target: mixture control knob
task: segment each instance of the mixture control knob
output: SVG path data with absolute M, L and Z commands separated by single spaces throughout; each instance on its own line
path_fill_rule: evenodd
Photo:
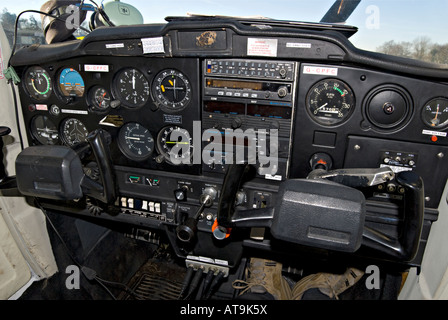
M 283 98 L 287 96 L 288 92 L 288 91 L 287 87 L 283 86 L 279 88 L 277 92 L 277 93 L 280 98 Z

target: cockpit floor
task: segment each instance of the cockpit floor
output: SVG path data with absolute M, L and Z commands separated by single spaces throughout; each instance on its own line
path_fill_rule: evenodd
M 118 299 L 125 300 L 177 300 L 181 291 L 183 279 L 185 274 L 185 269 L 175 264 L 151 259 L 139 269 L 129 282 L 128 286 L 132 291 L 121 295 Z

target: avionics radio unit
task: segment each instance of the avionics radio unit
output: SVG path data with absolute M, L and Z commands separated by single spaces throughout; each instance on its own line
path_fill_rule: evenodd
M 295 74 L 296 66 L 294 62 L 259 61 L 251 60 L 224 59 L 210 59 L 205 61 L 204 72 L 205 77 L 204 82 L 204 96 L 228 97 L 291 102 L 293 97 L 293 84 L 295 80 Z
M 206 59 L 203 65 L 203 88 L 202 127 L 203 131 L 211 129 L 215 130 L 223 135 L 223 142 L 226 129 L 247 131 L 264 129 L 269 133 L 273 130 L 278 133 L 278 145 L 276 146 L 278 154 L 278 165 L 272 174 L 259 174 L 262 178 L 278 180 L 284 180 L 288 177 L 289 158 L 291 146 L 291 134 L 294 115 L 294 103 L 297 79 L 296 73 L 298 69 L 296 62 L 251 60 L 239 59 Z M 226 164 L 211 163 L 203 165 L 203 171 L 220 172 L 224 173 L 226 169 Z M 264 172 L 261 165 L 257 159 L 256 165 L 259 172 Z M 267 141 L 269 147 L 271 138 L 268 134 Z M 258 149 L 260 141 L 256 141 Z M 247 147 L 247 140 L 243 145 Z M 225 158 L 224 152 L 221 158 Z

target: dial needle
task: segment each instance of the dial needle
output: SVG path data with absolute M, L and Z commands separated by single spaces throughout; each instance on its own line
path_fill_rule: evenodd
M 437 105 L 437 109 L 435 117 L 432 121 L 432 126 L 436 126 L 436 124 L 438 121 L 438 117 L 440 105 Z
M 328 105 L 328 103 L 325 103 L 325 104 L 318 108 L 317 110 L 321 110 L 322 109 Z

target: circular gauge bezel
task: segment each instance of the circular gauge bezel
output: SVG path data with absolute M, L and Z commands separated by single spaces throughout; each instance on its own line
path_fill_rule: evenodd
M 80 72 L 75 69 L 71 67 L 64 67 L 60 69 L 60 70 L 57 74 L 57 91 L 60 96 L 64 99 L 75 99 L 84 97 L 86 90 L 85 82 L 83 77 Z M 80 93 L 71 94 L 71 93 L 67 91 L 67 88 L 63 87 L 61 81 L 62 77 L 66 77 L 69 73 L 75 73 L 77 77 L 78 75 L 82 81 L 82 85 L 81 88 Z M 67 71 L 65 75 L 62 74 L 66 71 Z M 74 86 L 75 88 L 76 86 L 76 82 Z M 75 89 L 72 90 L 76 91 Z
M 57 127 L 54 123 L 48 116 L 44 115 L 35 115 L 31 120 L 31 124 L 30 128 L 33 139 L 43 145 L 56 145 L 60 144 L 59 131 Z M 43 131 L 49 134 L 50 134 L 49 130 L 51 130 L 55 132 L 57 136 L 57 137 L 50 140 L 50 139 L 43 137 L 41 131 Z M 39 119 L 43 119 L 43 122 L 51 125 L 51 128 L 47 127 L 45 129 L 39 128 L 38 127 L 36 123 Z
M 62 142 L 66 145 L 70 147 L 72 147 L 86 140 L 87 136 L 88 136 L 89 132 L 87 128 L 83 122 L 75 118 L 68 118 L 64 120 L 63 120 L 60 127 L 60 138 Z M 77 125 L 76 130 L 80 130 L 75 134 L 75 138 L 72 138 L 70 133 L 66 131 L 68 130 L 67 126 L 72 124 L 69 122 L 73 122 Z M 78 139 L 79 136 L 84 136 L 84 139 Z
M 347 121 L 353 113 L 356 105 L 356 99 L 352 89 L 345 81 L 333 78 L 327 78 L 314 83 L 312 87 L 309 90 L 306 96 L 306 108 L 308 113 L 313 120 L 318 123 L 325 126 L 337 126 Z M 320 106 L 321 107 L 314 105 L 320 101 L 315 99 L 316 95 L 321 95 L 323 90 L 328 90 L 326 87 L 319 91 L 320 87 L 325 85 L 325 83 L 337 83 L 339 90 L 333 89 L 336 91 L 343 97 L 343 100 L 339 102 L 339 106 L 332 106 L 328 109 L 325 103 Z M 318 115 L 319 113 L 318 109 L 322 108 L 327 108 L 322 112 L 322 116 Z M 337 118 L 331 115 L 336 114 L 342 114 L 342 116 Z M 345 88 L 342 90 L 339 88 L 341 87 Z M 334 98 L 328 97 L 329 100 Z M 349 105 L 346 107 L 342 104 Z
M 53 86 L 51 77 L 49 73 L 43 68 L 39 66 L 33 66 L 28 68 L 25 72 L 23 84 L 25 91 L 29 97 L 37 101 L 43 101 L 49 99 L 53 91 Z M 30 84 L 31 78 L 29 79 L 31 72 L 39 72 L 43 74 L 47 81 L 47 88 L 45 92 L 38 91 L 33 84 Z M 33 88 L 30 87 L 33 86 Z
M 430 104 L 434 102 L 439 100 L 443 100 L 445 102 L 445 106 L 444 109 L 448 109 L 448 98 L 444 97 L 437 97 L 430 100 L 423 106 L 421 115 L 423 123 L 430 128 L 438 130 L 443 130 L 447 128 L 448 126 L 448 119 L 443 122 L 442 124 L 436 125 L 432 125 L 431 120 L 430 120 L 426 117 L 427 107 Z M 442 114 L 444 113 L 443 109 L 442 111 L 441 110 Z
M 161 129 L 158 134 L 157 139 L 157 150 L 164 158 L 168 163 L 176 165 L 188 163 L 191 163 L 191 158 L 193 155 L 193 149 L 192 138 L 189 132 L 185 129 L 179 126 L 172 125 L 174 126 L 167 126 Z M 178 142 L 186 143 L 188 139 L 188 151 L 182 153 L 180 157 L 176 156 L 174 162 L 172 161 L 170 153 L 172 149 L 172 147 L 168 147 L 166 142 L 166 138 L 170 136 L 173 131 L 179 131 L 182 136 L 182 140 Z M 182 145 L 179 149 L 183 151 Z M 176 144 L 173 142 L 173 146 Z M 185 160 L 188 159 L 188 161 Z
M 89 89 L 87 96 L 87 102 L 90 107 L 91 111 L 93 111 L 99 113 L 104 113 L 110 110 L 110 104 L 112 100 L 112 96 L 109 90 L 108 91 L 105 87 L 98 85 Z M 109 101 L 107 105 L 103 106 L 99 103 L 97 98 L 96 97 L 97 92 L 101 91 L 99 90 L 103 90 L 109 98 Z
M 190 81 L 183 73 L 175 69 L 166 69 L 161 71 L 155 76 L 152 87 L 152 92 L 153 98 L 158 106 L 164 111 L 170 113 L 174 113 L 182 111 L 190 104 L 192 97 L 192 90 Z M 178 94 L 182 95 L 178 99 L 174 96 Z M 181 81 L 180 87 L 177 81 L 177 79 Z M 173 96 L 170 96 L 172 92 Z
M 136 122 L 129 122 L 121 127 L 118 136 L 118 145 L 121 152 L 128 158 L 135 161 L 143 161 L 148 159 L 152 156 L 155 146 L 155 142 L 153 137 L 151 133 L 147 128 L 140 124 Z M 133 130 L 143 130 L 143 136 L 136 137 L 131 135 Z M 131 141 L 138 138 L 142 142 L 142 146 L 135 146 L 137 145 Z
M 143 72 L 136 68 L 129 67 L 119 70 L 114 77 L 113 82 L 112 90 L 112 94 L 114 98 L 119 100 L 123 106 L 133 109 L 143 107 L 149 101 L 150 97 L 150 85 L 148 80 L 145 76 Z M 120 88 L 120 84 L 124 80 L 123 76 L 126 76 L 126 72 L 131 72 L 138 76 L 140 83 L 135 82 L 136 84 L 134 89 L 135 93 L 140 94 L 140 101 L 130 101 L 130 96 L 135 94 L 131 92 L 131 93 L 124 94 L 123 88 Z

